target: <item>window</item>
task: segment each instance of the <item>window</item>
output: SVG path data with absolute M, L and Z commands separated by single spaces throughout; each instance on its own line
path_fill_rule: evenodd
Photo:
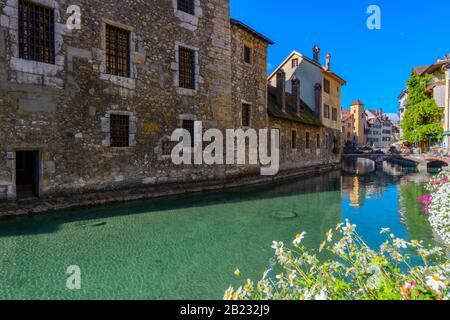
M 178 10 L 185 12 L 192 15 L 195 15 L 195 5 L 194 1 L 196 0 L 178 0 L 177 6 Z
M 326 144 L 325 149 L 328 150 L 329 148 L 329 136 L 327 133 L 325 137 L 325 142 Z
M 111 147 L 129 147 L 129 122 L 130 118 L 126 115 L 122 115 L 110 114 L 110 121 Z
M 321 143 L 320 134 L 317 134 L 316 137 L 316 143 L 317 149 L 320 149 L 321 147 Z
M 310 143 L 311 145 L 310 138 L 310 133 L 308 132 L 306 132 L 306 149 L 310 149 Z
M 250 47 L 246 46 L 244 46 L 244 62 L 250 64 L 251 64 L 252 61 L 251 57 L 252 49 Z
M 194 120 L 183 120 L 182 128 L 188 131 L 190 135 L 190 146 L 192 149 L 195 145 L 194 125 L 195 124 Z
M 324 105 L 324 118 L 329 119 L 330 117 L 330 106 L 328 105 Z
M 32 60 L 45 63 L 54 64 L 55 62 L 55 32 L 54 11 L 53 9 L 24 0 L 19 0 L 19 18 L 18 16 L 19 23 L 18 29 L 19 37 L 19 56 L 23 59 Z
M 336 122 L 338 119 L 338 112 L 337 108 L 333 108 L 332 111 L 332 120 Z
M 293 130 L 292 133 L 292 149 L 297 149 L 297 131 Z
M 299 59 L 295 58 L 296 59 L 292 59 L 292 68 L 294 68 L 298 67 L 299 63 Z
M 130 32 L 110 25 L 106 25 L 106 72 L 109 74 L 124 77 L 130 77 Z
M 330 81 L 326 79 L 324 79 L 324 89 L 325 93 L 330 93 Z
M 195 60 L 195 56 L 196 52 L 194 50 L 182 47 L 179 47 L 179 87 L 183 88 L 195 90 L 196 88 L 196 81 Z
M 242 106 L 242 126 L 245 127 L 250 127 L 251 111 L 251 107 L 249 104 L 243 103 Z

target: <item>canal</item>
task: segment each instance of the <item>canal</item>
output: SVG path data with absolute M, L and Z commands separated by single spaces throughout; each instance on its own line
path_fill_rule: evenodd
M 371 246 L 378 246 L 386 239 L 379 232 L 382 227 L 390 227 L 397 236 L 409 239 L 418 239 L 433 244 L 433 235 L 426 218 L 420 210 L 417 198 L 422 195 L 424 176 L 415 173 L 391 176 L 380 170 L 367 175 L 352 176 L 337 171 L 309 178 L 292 180 L 269 186 L 248 187 L 240 189 L 191 195 L 161 200 L 154 200 L 60 212 L 56 213 L 0 220 L 0 299 L 221 299 L 229 285 L 239 285 L 243 281 L 232 274 L 239 267 L 244 276 L 257 280 L 269 266 L 273 254 L 271 246 L 273 240 L 290 242 L 298 231 L 307 231 L 305 245 L 316 249 L 323 240 L 326 231 L 347 218 L 358 225 L 359 232 Z M 70 291 L 66 288 L 67 268 L 73 264 L 81 268 L 81 290 Z

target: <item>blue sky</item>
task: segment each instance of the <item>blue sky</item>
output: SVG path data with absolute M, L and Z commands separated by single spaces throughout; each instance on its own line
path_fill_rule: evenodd
M 397 112 L 397 96 L 404 88 L 413 66 L 428 65 L 434 62 L 436 58 L 441 57 L 450 52 L 450 12 L 442 7 L 446 1 L 430 0 L 426 1 L 410 0 L 345 0 L 341 1 L 323 0 L 318 1 L 304 0 L 231 0 L 231 16 L 242 21 L 276 42 L 269 50 L 269 72 L 281 63 L 292 50 L 296 50 L 308 56 L 312 57 L 312 47 L 316 43 L 322 48 L 322 60 L 328 51 L 332 56 L 332 70 L 349 81 L 343 92 L 343 107 L 347 109 L 352 101 L 360 98 L 370 109 L 381 108 L 387 113 Z M 365 12 L 372 3 L 381 7 L 381 30 L 369 30 L 365 24 L 369 15 Z

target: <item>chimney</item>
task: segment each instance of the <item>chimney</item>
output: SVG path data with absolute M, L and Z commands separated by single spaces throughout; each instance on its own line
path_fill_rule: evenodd
M 331 55 L 328 53 L 326 56 L 326 70 L 329 71 L 330 71 L 331 67 Z
M 281 108 L 284 113 L 286 110 L 286 92 L 285 88 L 286 84 L 286 75 L 284 71 L 285 70 L 280 69 L 277 73 L 276 78 L 277 99 L 278 104 Z
M 301 109 L 301 100 L 300 81 L 295 75 L 292 79 L 292 111 L 296 113 L 298 115 L 300 115 Z
M 316 45 L 314 45 L 313 50 L 313 58 L 315 62 L 320 63 L 320 48 Z

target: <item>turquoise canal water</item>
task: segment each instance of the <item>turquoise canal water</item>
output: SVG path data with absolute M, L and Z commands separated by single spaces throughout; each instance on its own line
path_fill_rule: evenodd
M 347 218 L 358 225 L 359 231 L 371 246 L 377 246 L 386 239 L 378 233 L 381 227 L 390 227 L 398 236 L 410 239 L 421 239 L 433 244 L 433 237 L 428 223 L 421 211 L 417 199 L 422 193 L 421 176 L 415 174 L 392 178 L 380 172 L 362 177 L 342 176 L 339 171 L 307 179 L 289 181 L 273 185 L 199 194 L 173 198 L 99 207 L 4 220 L 0 220 L 0 299 L 221 299 L 228 286 L 241 284 L 233 274 L 238 266 L 245 276 L 258 280 L 268 267 L 273 254 L 271 246 L 273 240 L 291 242 L 295 234 L 302 230 L 307 232 L 305 243 L 308 247 L 318 248 L 327 230 Z M 81 267 L 81 290 L 70 291 L 66 288 L 67 268 L 72 265 Z

